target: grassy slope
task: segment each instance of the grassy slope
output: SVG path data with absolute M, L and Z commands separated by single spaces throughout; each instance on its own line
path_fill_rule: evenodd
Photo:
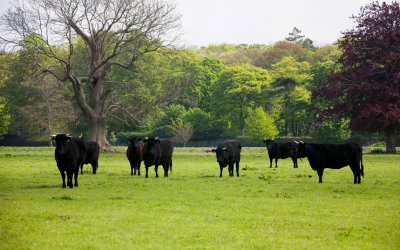
M 400 167 L 400 155 L 374 155 L 364 154 L 365 177 L 360 185 L 354 185 L 351 170 L 347 167 L 340 170 L 326 169 L 322 184 L 318 184 L 317 174 L 310 168 L 307 160 L 299 161 L 299 169 L 293 169 L 291 159 L 279 160 L 277 169 L 270 169 L 268 157 L 263 149 L 252 151 L 260 153 L 243 153 L 240 169 L 241 177 L 228 178 L 228 171 L 224 170 L 223 177 L 219 179 L 219 169 L 214 154 L 176 152 L 173 157 L 173 174 L 168 178 L 155 178 L 154 167 L 149 170 L 149 179 L 144 178 L 145 169 L 142 165 L 142 176 L 130 176 L 130 168 L 124 153 L 101 154 L 98 175 L 92 175 L 90 166 L 85 164 L 84 175 L 79 177 L 79 188 L 61 189 L 61 178 L 55 163 L 53 150 L 44 148 L 0 148 L 0 249 L 130 249 L 180 249 L 184 248 L 205 249 L 265 249 L 269 248 L 280 249 L 294 248 L 299 249 L 396 249 L 400 248 Z M 159 167 L 159 174 L 163 177 L 163 170 Z

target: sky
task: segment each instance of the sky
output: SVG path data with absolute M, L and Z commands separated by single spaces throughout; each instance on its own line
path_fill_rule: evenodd
M 349 18 L 352 14 L 357 15 L 360 11 L 360 7 L 369 4 L 373 0 L 175 0 L 182 15 L 182 21 L 184 34 L 182 38 L 186 46 L 194 45 L 199 47 L 214 44 L 228 43 L 233 44 L 272 44 L 285 39 L 295 26 L 307 37 L 314 41 L 314 45 L 321 46 L 332 43 L 342 36 L 340 32 L 355 27 L 354 20 Z M 0 14 L 10 7 L 9 0 L 0 0 Z M 391 4 L 391 0 L 386 2 Z

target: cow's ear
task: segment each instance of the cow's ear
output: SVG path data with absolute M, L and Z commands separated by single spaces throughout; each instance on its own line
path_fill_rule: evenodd
M 141 137 L 139 140 L 138 138 L 138 142 L 142 141 Z
M 159 143 L 161 141 L 159 140 L 155 140 L 156 143 Z
M 213 148 L 211 151 L 215 153 L 216 152 L 216 148 Z
M 131 143 L 130 139 L 128 139 L 126 140 L 130 142 L 128 143 Z
M 147 138 L 146 140 L 143 140 L 143 142 L 147 143 L 148 142 Z
M 271 140 L 272 143 L 274 143 L 274 140 Z

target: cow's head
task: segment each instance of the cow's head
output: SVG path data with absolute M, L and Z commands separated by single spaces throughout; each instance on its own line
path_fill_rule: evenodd
M 161 141 L 157 138 L 159 137 L 151 138 L 145 137 L 146 139 L 142 141 L 146 143 L 146 150 L 145 154 L 146 153 L 154 154 L 155 152 L 155 148 L 156 144 L 157 144 Z
M 301 141 L 299 142 L 295 141 L 295 142 L 297 145 L 297 149 L 296 158 L 303 158 L 308 156 L 307 153 L 306 147 L 306 143 Z
M 214 148 L 213 147 L 212 152 L 216 152 L 217 162 L 223 163 L 221 162 L 224 162 L 224 156 L 227 151 L 228 153 L 228 151 L 227 147 L 216 147 L 218 148 Z
M 136 137 L 132 137 L 130 140 L 128 137 L 127 141 L 129 141 L 129 145 L 130 143 L 132 147 L 137 148 L 140 141 L 142 141 L 142 140 L 140 137 L 139 139 Z
M 60 154 L 65 154 L 66 152 L 66 146 L 69 142 L 71 138 L 70 134 L 60 134 L 56 135 L 51 135 L 52 141 L 55 142 L 56 142 L 56 149 L 55 151 Z
M 272 149 L 272 146 L 274 142 L 274 140 L 268 139 L 269 140 L 265 139 L 264 138 L 263 143 L 266 143 L 266 148 L 268 149 Z

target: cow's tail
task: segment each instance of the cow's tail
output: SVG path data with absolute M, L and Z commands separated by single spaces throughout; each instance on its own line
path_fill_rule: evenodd
M 364 167 L 362 161 L 362 155 L 363 155 L 361 152 L 361 174 L 364 178 Z

